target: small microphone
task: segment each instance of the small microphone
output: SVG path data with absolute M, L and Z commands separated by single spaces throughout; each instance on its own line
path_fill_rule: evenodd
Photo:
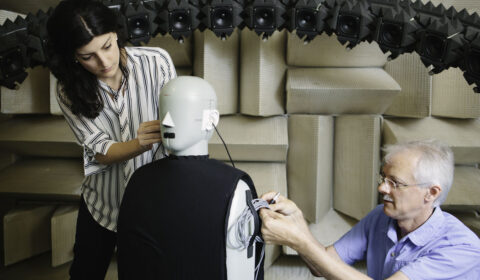
M 171 138 L 171 139 L 175 138 L 175 133 L 173 133 L 165 132 L 163 136 L 163 138 L 168 139 L 166 138 Z

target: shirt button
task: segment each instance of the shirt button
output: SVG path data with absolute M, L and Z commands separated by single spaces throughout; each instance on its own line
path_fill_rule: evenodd
M 393 252 L 391 252 L 391 257 L 395 257 L 395 253 Z

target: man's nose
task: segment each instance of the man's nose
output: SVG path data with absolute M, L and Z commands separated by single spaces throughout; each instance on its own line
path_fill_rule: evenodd
M 386 194 L 390 193 L 390 188 L 386 182 L 384 181 L 380 183 L 378 187 L 378 192 L 383 193 L 381 194 Z

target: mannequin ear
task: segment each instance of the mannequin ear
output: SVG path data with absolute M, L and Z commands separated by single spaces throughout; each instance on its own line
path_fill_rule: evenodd
M 218 110 L 205 110 L 203 111 L 203 115 L 202 130 L 208 131 L 214 129 L 214 126 L 218 126 L 217 125 L 219 121 L 219 114 Z
M 219 116 L 219 111 L 217 110 L 211 110 L 210 113 L 210 120 L 214 127 L 215 125 L 215 128 L 218 124 L 220 115 Z

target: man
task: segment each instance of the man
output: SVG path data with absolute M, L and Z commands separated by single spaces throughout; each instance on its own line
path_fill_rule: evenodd
M 301 211 L 293 202 L 281 196 L 275 204 L 270 205 L 270 210 L 262 209 L 260 215 L 263 221 L 262 232 L 264 239 L 269 243 L 286 245 L 296 250 L 306 263 L 314 275 L 335 279 L 480 279 L 480 239 L 456 218 L 441 210 L 440 206 L 445 200 L 453 180 L 454 161 L 452 151 L 446 146 L 436 141 L 417 141 L 387 147 L 384 166 L 378 190 L 383 196 L 383 205 L 379 205 L 334 244 L 326 248 L 316 240 L 309 230 Z M 354 269 L 350 265 L 361 260 L 366 260 L 368 276 Z M 275 193 L 267 193 L 261 197 L 269 202 L 274 197 Z

